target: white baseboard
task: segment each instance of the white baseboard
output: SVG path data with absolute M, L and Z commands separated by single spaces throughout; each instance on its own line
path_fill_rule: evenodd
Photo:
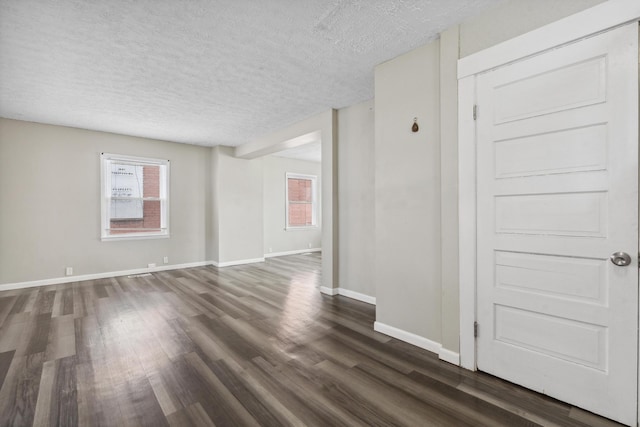
M 179 264 L 165 265 L 149 268 L 143 268 L 127 270 L 98 273 L 82 275 L 70 276 L 32 281 L 0 284 L 0 291 L 9 290 L 21 289 L 42 286 L 53 285 L 106 278 L 140 274 L 144 273 L 164 271 L 210 265 L 214 262 L 211 261 L 203 261 L 199 262 L 187 263 Z
M 381 333 L 385 334 L 429 351 L 438 354 L 442 346 L 440 343 L 433 341 L 413 333 L 402 330 L 376 321 L 374 324 L 374 330 Z
M 224 262 L 210 261 L 213 266 L 221 268 L 222 267 L 234 266 L 254 263 L 265 262 L 265 258 L 261 258 L 257 258 L 251 259 L 239 260 Z
M 447 362 L 457 366 L 460 366 L 460 354 L 444 348 L 441 348 L 438 354 L 439 354 L 439 359 Z
M 328 295 L 333 296 L 338 294 L 338 288 L 331 288 L 323 286 L 320 286 L 320 293 Z
M 376 298 L 371 296 L 367 295 L 344 288 L 337 288 L 337 294 L 343 296 L 364 302 L 369 304 L 376 305 Z
M 360 293 L 343 288 L 332 288 L 321 286 L 320 288 L 320 292 L 326 295 L 334 296 L 339 295 L 374 305 L 376 304 L 376 298 L 371 296 Z
M 376 321 L 374 324 L 374 330 L 400 340 L 424 349 L 432 352 L 438 354 L 439 359 L 457 366 L 460 366 L 460 354 L 443 348 L 441 343 L 436 342 L 423 337 Z
M 311 252 L 320 252 L 323 250 L 320 248 L 311 248 L 309 249 L 305 249 L 288 251 L 280 252 L 276 252 L 265 254 L 264 255 L 265 258 L 277 257 L 281 256 L 294 255 L 306 253 Z

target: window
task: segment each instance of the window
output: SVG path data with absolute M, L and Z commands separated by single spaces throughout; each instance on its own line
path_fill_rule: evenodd
M 317 188 L 316 184 L 317 180 L 317 176 L 286 173 L 286 225 L 287 229 L 296 228 L 312 227 L 317 226 Z
M 169 161 L 163 160 L 108 154 L 103 153 L 101 157 L 102 175 L 101 191 L 102 201 L 102 229 L 101 236 L 102 240 L 169 237 L 168 223 Z

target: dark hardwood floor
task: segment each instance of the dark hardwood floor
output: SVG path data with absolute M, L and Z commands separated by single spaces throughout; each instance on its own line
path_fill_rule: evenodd
M 273 426 L 292 425 L 339 426 L 346 425 L 379 426 L 611 426 L 617 424 L 481 373 L 470 372 L 441 361 L 433 354 L 373 331 L 376 307 L 343 297 L 329 297 L 319 294 L 320 255 L 313 254 L 268 259 L 266 263 L 224 268 L 204 267 L 155 273 L 141 277 L 120 277 L 0 293 L 0 425 L 24 426 L 161 425 Z

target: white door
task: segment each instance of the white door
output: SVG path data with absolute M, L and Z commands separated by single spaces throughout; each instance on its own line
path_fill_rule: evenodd
M 638 24 L 634 23 L 477 76 L 477 213 L 478 217 L 477 302 L 477 363 L 479 369 L 623 423 L 636 425 L 637 412 L 638 300 Z M 630 254 L 630 266 L 616 266 L 610 260 L 610 254 L 620 251 Z

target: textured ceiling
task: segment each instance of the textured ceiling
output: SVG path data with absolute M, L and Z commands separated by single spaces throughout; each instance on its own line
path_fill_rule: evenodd
M 434 39 L 439 31 L 501 1 L 495 0 L 197 0 L 0 0 L 0 116 L 4 117 L 203 145 L 238 145 L 330 108 L 341 108 L 373 97 L 373 66 Z

